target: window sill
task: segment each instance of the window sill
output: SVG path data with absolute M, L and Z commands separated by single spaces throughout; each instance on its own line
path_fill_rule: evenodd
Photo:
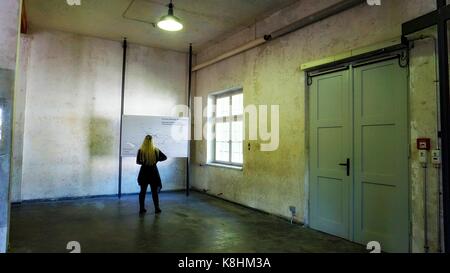
M 237 166 L 224 164 L 216 163 L 210 162 L 212 163 L 206 163 L 208 164 L 202 166 L 206 166 L 219 168 L 222 168 L 235 170 L 242 171 L 243 169 L 243 167 L 241 166 Z

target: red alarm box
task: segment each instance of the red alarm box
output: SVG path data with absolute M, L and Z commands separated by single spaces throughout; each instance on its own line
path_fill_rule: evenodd
M 418 139 L 417 140 L 417 149 L 420 150 L 424 150 L 429 151 L 431 148 L 431 140 L 428 138 L 420 138 Z

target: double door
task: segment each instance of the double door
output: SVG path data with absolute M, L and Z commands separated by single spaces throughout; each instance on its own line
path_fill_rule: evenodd
M 363 244 L 373 241 L 379 241 L 384 252 L 409 252 L 409 186 L 408 163 L 408 106 L 407 70 L 400 66 L 397 58 L 385 61 L 358 66 L 350 66 L 343 70 L 313 77 L 310 87 L 310 123 L 310 226 L 315 229 Z

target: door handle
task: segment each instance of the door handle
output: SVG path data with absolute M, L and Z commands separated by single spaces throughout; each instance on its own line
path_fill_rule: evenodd
M 346 162 L 347 163 L 341 163 L 338 165 L 342 166 L 346 166 L 347 174 L 347 176 L 350 176 L 350 159 L 348 158 Z

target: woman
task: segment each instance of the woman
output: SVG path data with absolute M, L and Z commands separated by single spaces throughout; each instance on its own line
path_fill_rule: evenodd
M 152 195 L 153 201 L 155 209 L 155 213 L 159 214 L 161 211 L 159 204 L 158 192 L 161 190 L 162 186 L 161 180 L 157 166 L 156 166 L 159 161 L 164 161 L 168 158 L 158 149 L 154 145 L 152 136 L 147 135 L 144 140 L 142 145 L 138 153 L 136 163 L 141 166 L 138 178 L 138 182 L 141 188 L 139 196 L 140 214 L 146 213 L 145 204 L 145 199 L 148 187 L 150 184 Z

